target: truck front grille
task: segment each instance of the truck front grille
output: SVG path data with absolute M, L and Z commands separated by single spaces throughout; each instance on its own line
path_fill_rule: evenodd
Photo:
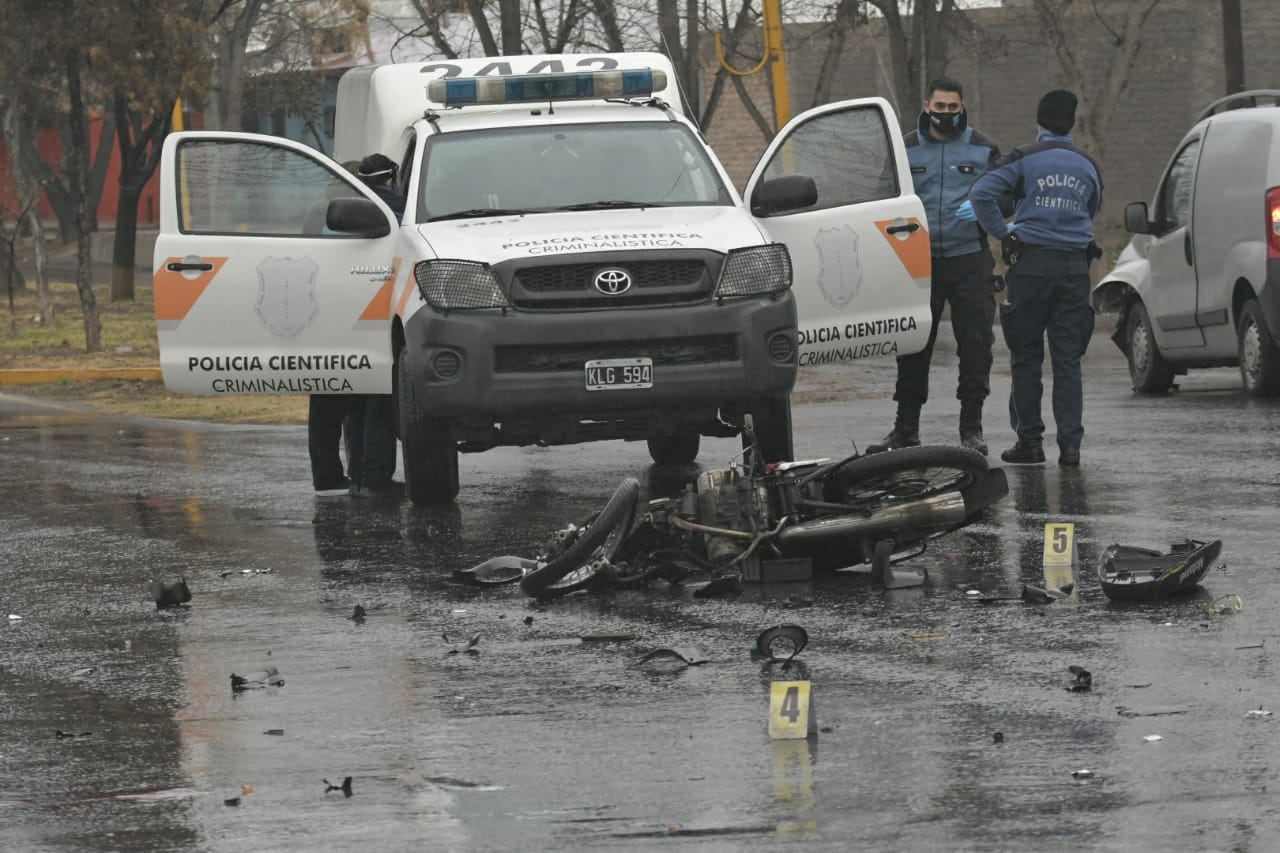
M 688 304 L 705 301 L 710 298 L 714 285 L 713 270 L 708 268 L 708 259 L 702 257 L 650 258 L 596 256 L 599 260 L 562 264 L 527 263 L 509 270 L 509 296 L 513 305 L 523 310 L 554 310 L 599 309 Z M 630 284 L 622 293 L 604 293 L 595 287 L 596 275 L 605 270 L 620 270 L 629 276 Z
M 495 372 L 504 373 L 582 371 L 586 361 L 594 359 L 640 357 L 651 358 L 655 367 L 739 361 L 738 340 L 736 335 L 709 335 L 689 338 L 611 341 L 556 345 L 520 345 L 498 346 L 495 351 Z

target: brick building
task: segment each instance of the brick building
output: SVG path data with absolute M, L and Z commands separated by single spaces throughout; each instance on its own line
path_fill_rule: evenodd
M 1101 225 L 1110 232 L 1118 228 L 1126 202 L 1150 199 L 1175 145 L 1205 105 L 1225 93 L 1219 3 L 1214 0 L 1162 0 L 1141 34 L 1142 46 L 1101 143 L 1105 188 Z M 974 34 L 953 44 L 947 73 L 963 82 L 973 124 L 1008 148 L 1034 139 L 1036 105 L 1042 92 L 1069 84 L 1030 4 L 1006 1 L 1005 6 L 970 11 Z M 888 42 L 875 22 L 857 31 L 837 63 L 826 101 L 880 95 L 893 101 Z M 713 146 L 741 189 L 767 142 L 731 88 L 727 88 L 707 130 Z M 1273 48 L 1280 38 L 1280 4 L 1272 0 L 1243 0 L 1246 85 L 1252 89 L 1280 87 L 1280 53 Z M 823 25 L 792 25 L 786 33 L 792 114 L 814 105 L 813 93 L 827 44 Z M 1094 75 L 1084 83 L 1082 114 L 1091 95 L 1102 86 L 1111 46 L 1105 30 L 1086 7 L 1071 19 L 1072 46 Z M 773 116 L 766 73 L 745 79 L 758 107 L 767 116 Z M 913 126 L 921 103 L 919 99 L 898 109 L 907 127 Z M 1110 0 L 1101 6 L 1109 11 L 1132 0 Z M 713 55 L 708 64 L 708 81 L 716 66 Z

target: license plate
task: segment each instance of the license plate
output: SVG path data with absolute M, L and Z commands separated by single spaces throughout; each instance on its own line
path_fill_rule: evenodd
M 653 387 L 653 367 L 651 358 L 592 359 L 585 363 L 585 377 L 586 391 L 646 389 Z

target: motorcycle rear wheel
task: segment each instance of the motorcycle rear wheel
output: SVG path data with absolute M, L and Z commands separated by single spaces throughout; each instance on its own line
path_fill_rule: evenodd
M 880 507 L 923 499 L 949 491 L 962 491 L 988 469 L 987 457 L 977 452 L 960 446 L 918 446 L 853 457 L 832 469 L 825 477 L 824 496 L 828 499 L 856 507 Z

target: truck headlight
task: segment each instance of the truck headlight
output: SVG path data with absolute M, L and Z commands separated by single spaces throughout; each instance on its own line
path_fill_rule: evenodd
M 715 293 L 715 297 L 727 297 L 774 294 L 790 289 L 792 285 L 792 267 L 788 250 L 784 244 L 774 243 L 731 250 L 726 256 Z
M 424 260 L 415 264 L 414 275 L 422 297 L 432 308 L 443 311 L 510 308 L 510 302 L 502 291 L 496 276 L 488 265 L 476 262 L 452 260 Z

